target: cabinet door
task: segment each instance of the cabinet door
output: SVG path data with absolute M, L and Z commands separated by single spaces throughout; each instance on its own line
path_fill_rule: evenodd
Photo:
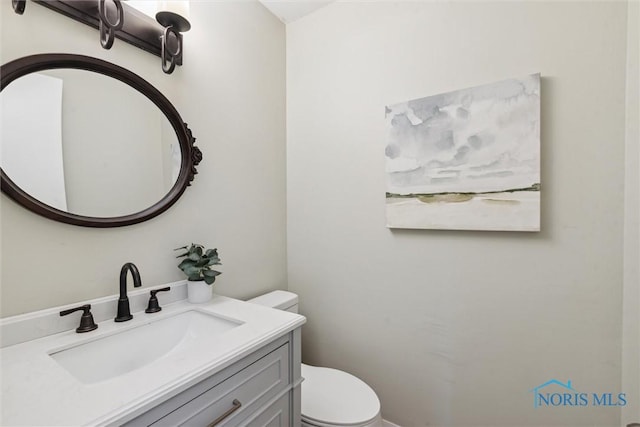
M 238 425 L 241 421 L 266 404 L 287 388 L 290 382 L 289 373 L 289 345 L 285 344 L 187 403 L 152 424 L 155 427 L 163 426 L 170 427 L 186 425 L 190 427 L 209 426 L 217 420 L 216 426 L 227 426 Z
M 265 410 L 250 420 L 242 424 L 243 427 L 291 427 L 290 417 L 291 419 L 290 408 L 290 393 L 287 393 L 270 406 Z

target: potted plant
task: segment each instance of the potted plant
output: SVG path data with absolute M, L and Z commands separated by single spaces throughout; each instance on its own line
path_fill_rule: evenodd
M 189 246 L 183 246 L 174 250 L 186 250 L 186 252 L 180 254 L 176 258 L 184 258 L 178 266 L 186 275 L 188 279 L 187 286 L 188 301 L 194 303 L 199 303 L 206 302 L 212 298 L 212 285 L 221 273 L 212 269 L 211 266 L 216 265 L 221 265 L 217 249 L 205 249 L 203 245 L 193 243 Z

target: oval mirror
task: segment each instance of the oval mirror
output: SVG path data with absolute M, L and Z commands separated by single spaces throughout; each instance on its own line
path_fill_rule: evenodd
M 92 227 L 114 227 L 138 223 L 159 215 L 176 202 L 193 179 L 202 156 L 189 129 L 168 99 L 150 84 L 132 72 L 108 62 L 87 56 L 64 54 L 43 54 L 25 57 L 8 63 L 0 68 L 1 91 L 2 191 L 27 209 L 51 219 L 71 224 Z

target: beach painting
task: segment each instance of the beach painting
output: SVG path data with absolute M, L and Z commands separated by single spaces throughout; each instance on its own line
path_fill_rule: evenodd
M 385 151 L 386 167 L 386 211 L 387 227 L 394 228 L 468 230 L 540 231 L 540 73 L 422 98 L 387 106 L 384 110 L 388 133 Z

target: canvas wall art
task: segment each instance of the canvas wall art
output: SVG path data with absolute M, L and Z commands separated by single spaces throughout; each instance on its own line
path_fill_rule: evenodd
M 431 96 L 387 106 L 385 115 L 388 132 L 387 144 L 385 149 L 387 186 L 386 197 L 387 226 L 393 228 L 524 231 L 540 231 L 540 73 L 523 77 Z

